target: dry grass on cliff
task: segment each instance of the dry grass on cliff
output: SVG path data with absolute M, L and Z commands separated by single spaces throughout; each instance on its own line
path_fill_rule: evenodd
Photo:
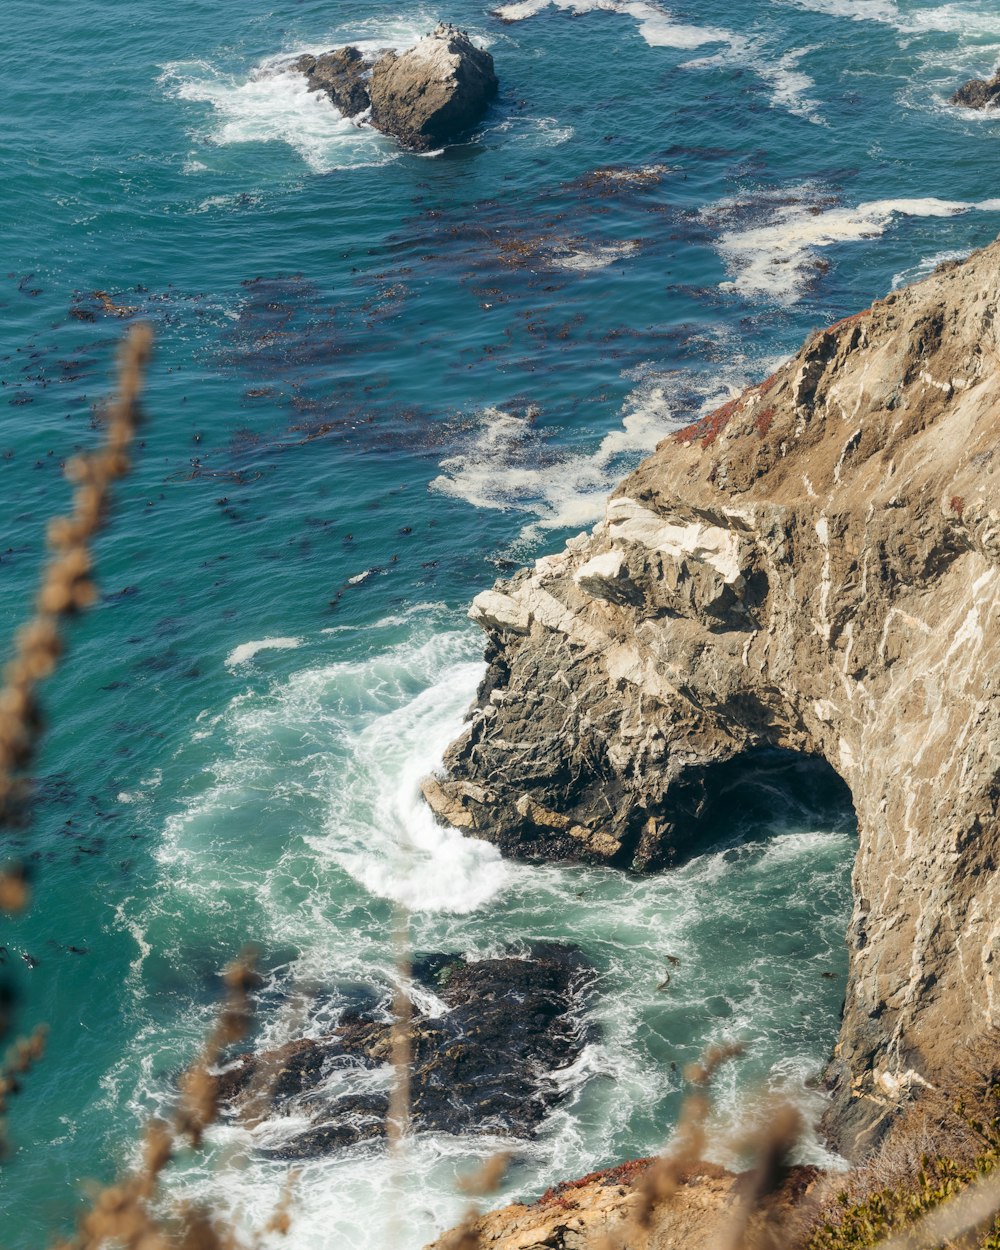
M 978 1250 L 1000 1250 L 1000 1122 L 1000 1074 L 995 1037 L 991 1045 L 955 1054 L 951 1074 L 952 1091 L 927 1089 L 909 1106 L 885 1143 L 835 1187 L 828 1184 L 806 1243 L 806 1250 L 933 1250 L 960 1237 L 960 1245 Z

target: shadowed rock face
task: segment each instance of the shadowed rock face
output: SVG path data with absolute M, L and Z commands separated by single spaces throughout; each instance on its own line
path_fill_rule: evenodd
M 367 81 L 370 64 L 356 47 L 349 46 L 314 57 L 308 54 L 301 56 L 291 67 L 307 76 L 309 91 L 323 92 L 344 116 L 350 118 L 356 116 L 369 108 L 371 103 Z
M 466 34 L 442 23 L 412 48 L 400 55 L 389 52 L 375 64 L 371 79 L 372 122 L 378 129 L 395 136 L 407 146 L 420 150 L 446 143 L 464 134 L 480 121 L 498 87 L 491 54 L 475 47 Z
M 783 748 L 826 759 L 851 789 L 860 828 L 843 1029 L 830 1074 L 835 1094 L 827 1125 L 835 1145 L 856 1157 L 888 1127 L 902 1104 L 948 1068 L 956 1046 L 982 1038 L 998 1020 L 996 974 L 1000 921 L 997 863 L 1000 780 L 1000 243 L 815 335 L 776 375 L 666 441 L 609 498 L 605 522 L 475 599 L 470 615 L 486 630 L 489 667 L 465 731 L 423 791 L 439 817 L 512 853 L 657 868 L 689 850 L 717 766 L 758 748 Z
M 973 79 L 966 83 L 953 94 L 950 103 L 976 109 L 983 109 L 997 106 L 1000 101 L 1000 70 L 989 80 Z
M 560 1095 L 551 1073 L 574 1062 L 588 1037 L 578 1014 L 594 977 L 593 969 L 576 949 L 542 941 L 532 945 L 524 955 L 469 961 L 454 955 L 430 955 L 414 962 L 413 982 L 438 1000 L 441 1013 L 432 1015 L 413 1004 L 411 1030 L 410 1115 L 416 1130 L 456 1133 L 484 1132 L 521 1137 L 531 1136 Z M 384 1010 L 347 1013 L 329 1037 L 296 1039 L 275 1050 L 240 1055 L 217 1077 L 220 1102 L 251 1124 L 285 1115 L 305 1116 L 311 1123 L 298 1135 L 266 1148 L 266 1153 L 285 1159 L 311 1158 L 346 1145 L 385 1136 L 388 1107 L 387 1067 L 392 1061 L 392 1025 Z

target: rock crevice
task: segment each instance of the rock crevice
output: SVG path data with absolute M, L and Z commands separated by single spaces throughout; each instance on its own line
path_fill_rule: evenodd
M 996 868 L 1000 782 L 1000 504 L 998 498 L 1000 243 L 817 334 L 778 373 L 672 437 L 613 492 L 602 524 L 476 598 L 470 613 L 486 632 L 489 667 L 467 726 L 424 793 L 438 816 L 519 856 L 574 858 L 650 871 L 690 851 L 715 766 L 761 748 L 778 748 L 824 758 L 851 788 L 859 824 L 846 1012 L 831 1074 L 835 1095 L 827 1126 L 836 1145 L 855 1157 L 877 1138 L 909 1096 L 946 1067 L 957 1042 L 974 1041 L 999 1022 L 995 978 L 1000 921 Z

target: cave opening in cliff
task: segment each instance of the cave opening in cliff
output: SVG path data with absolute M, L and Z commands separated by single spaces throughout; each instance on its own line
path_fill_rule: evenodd
M 706 769 L 698 778 L 697 793 L 690 806 L 689 847 L 693 852 L 727 841 L 747 841 L 810 828 L 857 833 L 857 822 L 850 788 L 823 757 L 778 748 L 757 748 Z

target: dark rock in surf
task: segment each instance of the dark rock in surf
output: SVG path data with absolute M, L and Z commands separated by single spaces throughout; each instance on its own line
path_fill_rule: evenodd
M 979 110 L 996 107 L 1000 101 L 1000 69 L 990 80 L 974 79 L 967 82 L 954 93 L 950 101 L 953 104 Z
M 413 1003 L 411 1030 L 411 1118 L 414 1129 L 458 1134 L 480 1132 L 521 1137 L 532 1135 L 560 1094 L 549 1074 L 574 1062 L 587 1039 L 578 1012 L 595 973 L 576 948 L 536 942 L 525 955 L 470 961 L 460 956 L 437 954 L 415 960 L 412 980 L 439 999 L 445 1010 L 433 1017 Z M 312 1124 L 296 1136 L 264 1149 L 271 1156 L 286 1159 L 311 1158 L 350 1144 L 385 1136 L 388 1090 L 372 1088 L 371 1072 L 392 1062 L 392 1022 L 385 1006 L 347 1012 L 329 1036 L 296 1040 L 274 1050 L 240 1055 L 218 1076 L 218 1098 L 232 1113 L 252 1122 L 287 1115 L 308 1115 Z M 336 1094 L 323 1090 L 337 1075 Z
M 436 29 L 403 54 L 388 53 L 374 65 L 370 87 L 373 124 L 408 147 L 423 150 L 451 142 L 468 132 L 481 120 L 498 87 L 492 55 L 474 46 L 466 34 L 449 25 L 439 24 Z
M 335 106 L 345 117 L 352 118 L 367 110 L 371 103 L 368 87 L 368 79 L 371 63 L 356 47 L 349 46 L 322 54 L 318 57 L 307 54 L 299 57 L 291 68 L 306 75 L 309 90 L 326 94 Z

